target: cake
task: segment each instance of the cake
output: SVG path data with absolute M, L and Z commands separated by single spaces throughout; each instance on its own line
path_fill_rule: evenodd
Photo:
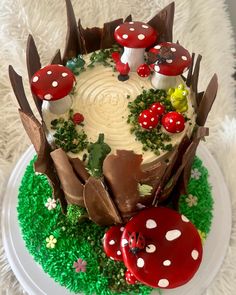
M 26 246 L 45 271 L 62 285 L 74 292 L 82 292 L 86 294 L 149 294 L 152 288 L 176 288 L 188 282 L 198 270 L 202 257 L 202 243 L 210 230 L 213 202 L 207 178 L 207 170 L 195 155 L 198 144 L 209 132 L 204 125 L 217 93 L 217 75 L 213 76 L 205 92 L 199 92 L 197 87 L 201 57 L 189 53 L 181 44 L 172 42 L 172 31 L 174 12 L 174 3 L 170 4 L 148 22 L 133 21 L 131 16 L 104 24 L 103 28 L 83 28 L 79 20 L 77 25 L 71 2 L 66 0 L 68 28 L 64 57 L 57 51 L 50 64 L 42 67 L 33 37 L 29 36 L 27 47 L 27 64 L 32 93 L 42 122 L 34 115 L 25 95 L 21 78 L 10 65 L 9 72 L 11 83 L 20 106 L 19 112 L 23 125 L 35 148 L 37 156 L 29 165 L 23 178 L 19 194 L 18 216 Z M 38 232 L 43 226 L 44 232 Z

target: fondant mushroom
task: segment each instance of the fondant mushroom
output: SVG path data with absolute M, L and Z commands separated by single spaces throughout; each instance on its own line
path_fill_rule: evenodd
M 47 108 L 51 112 L 55 114 L 60 114 L 64 113 L 69 110 L 72 104 L 72 100 L 69 94 L 72 90 L 75 83 L 75 78 L 72 72 L 68 68 L 61 65 L 52 64 L 44 67 L 37 71 L 33 76 L 31 80 L 31 89 L 34 94 L 40 99 L 44 101 L 43 107 Z
M 122 253 L 121 254 L 120 244 L 121 238 L 124 228 L 125 227 L 121 226 L 117 225 L 118 226 L 112 226 L 105 234 L 103 240 L 103 247 L 105 252 L 107 256 L 114 260 L 121 261 L 123 260 Z
M 121 57 L 121 62 L 125 64 L 128 63 L 131 71 L 136 71 L 139 66 L 144 63 L 144 53 L 145 49 L 151 46 L 155 42 L 157 38 L 157 34 L 155 30 L 149 25 L 142 22 L 126 22 L 116 27 L 114 34 L 115 38 L 118 43 L 124 47 L 124 51 Z
M 177 77 L 185 72 L 190 67 L 192 59 L 188 51 L 183 47 L 177 43 L 164 42 L 157 45 L 149 51 L 153 56 L 155 62 L 151 64 L 154 72 L 151 79 L 151 82 L 154 88 L 163 89 L 169 89 L 170 87 L 174 87 L 183 80 L 180 76 L 177 80 Z
M 161 122 L 166 131 L 170 133 L 179 133 L 183 131 L 185 127 L 185 120 L 183 115 L 177 112 L 173 111 L 169 112 L 162 117 L 162 121 Z
M 143 111 L 139 114 L 138 121 L 140 126 L 145 129 L 152 129 L 156 127 L 158 123 L 159 119 L 158 120 L 159 116 L 157 115 L 158 114 L 154 112 L 150 109 L 148 109 Z
M 132 218 L 126 225 L 121 238 L 121 249 L 125 266 L 131 271 L 138 281 L 155 288 L 174 288 L 186 283 L 191 279 L 198 269 L 202 259 L 202 246 L 201 239 L 196 228 L 186 217 L 171 209 L 162 207 L 154 207 L 145 209 Z M 130 232 L 141 232 L 146 241 L 146 245 L 145 249 L 140 251 L 134 255 L 131 251 L 128 243 Z

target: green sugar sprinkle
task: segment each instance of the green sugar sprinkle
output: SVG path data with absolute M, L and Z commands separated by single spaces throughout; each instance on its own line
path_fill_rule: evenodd
M 26 170 L 20 187 L 18 201 L 18 217 L 22 231 L 23 238 L 27 248 L 36 261 L 42 266 L 43 270 L 57 282 L 71 291 L 77 293 L 81 292 L 84 294 L 101 294 L 105 295 L 116 294 L 130 295 L 131 294 L 150 294 L 153 289 L 140 284 L 134 285 L 129 285 L 125 282 L 124 275 L 126 270 L 123 263 L 114 261 L 106 257 L 102 245 L 102 239 L 108 227 L 101 227 L 84 218 L 76 222 L 77 218 L 87 214 L 85 211 L 72 206 L 68 208 L 68 216 L 63 215 L 58 202 L 55 209 L 50 210 L 45 206 L 52 195 L 52 191 L 45 176 L 34 174 L 33 166 L 34 160 L 32 160 Z M 189 193 L 197 198 L 197 204 L 190 207 L 186 201 L 187 196 L 181 196 L 180 205 L 180 211 L 190 219 L 198 228 L 203 233 L 207 234 L 210 230 L 212 215 L 213 201 L 211 195 L 211 190 L 207 180 L 208 176 L 207 170 L 202 165 L 201 159 L 196 158 L 193 166 L 196 178 L 200 174 L 199 180 L 191 179 L 189 183 Z M 80 258 L 86 262 L 86 272 L 76 272 L 73 265 Z M 56 239 L 55 248 L 47 248 L 46 238 L 48 238 L 52 235 Z M 196 204 L 196 199 L 192 199 Z

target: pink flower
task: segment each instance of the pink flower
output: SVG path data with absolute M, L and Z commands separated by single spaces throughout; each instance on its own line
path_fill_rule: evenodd
M 82 260 L 80 257 L 77 261 L 78 262 L 74 262 L 73 267 L 74 267 L 76 272 L 86 272 L 86 268 L 87 262 Z

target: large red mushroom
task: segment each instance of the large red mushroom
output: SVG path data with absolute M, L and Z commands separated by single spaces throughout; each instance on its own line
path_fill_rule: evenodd
M 75 83 L 75 78 L 72 72 L 68 68 L 61 65 L 53 64 L 44 67 L 37 71 L 33 76 L 31 80 L 31 89 L 34 94 L 40 99 L 44 101 L 44 108 L 46 108 L 51 112 L 55 114 L 62 114 L 69 110 L 72 104 L 72 99 L 69 95 L 72 90 Z
M 154 207 L 145 209 L 132 218 L 126 225 L 121 238 L 121 248 L 124 263 L 137 280 L 149 286 L 156 288 L 175 288 L 188 282 L 194 275 L 198 269 L 202 259 L 202 246 L 201 239 L 196 228 L 186 217 L 171 209 L 162 207 Z M 133 252 L 129 242 L 131 233 L 136 233 L 136 243 L 139 244 L 139 236 L 144 237 L 145 241 L 145 247 L 141 246 L 139 251 Z
M 126 22 L 116 27 L 114 34 L 114 36 L 117 42 L 124 47 L 124 51 L 121 57 L 121 62 L 125 64 L 128 63 L 131 70 L 136 72 L 137 68 L 144 63 L 144 50 L 154 44 L 157 38 L 157 32 L 149 25 L 142 22 L 135 21 L 137 22 Z
M 154 63 L 151 63 L 151 68 L 152 66 L 154 72 L 151 79 L 151 82 L 154 88 L 161 89 L 168 89 L 172 87 L 175 87 L 178 83 L 182 81 L 182 77 L 177 77 L 187 71 L 191 64 L 192 59 L 188 51 L 178 43 L 163 42 L 155 46 L 149 51 L 152 55 L 152 61 L 154 58 Z

